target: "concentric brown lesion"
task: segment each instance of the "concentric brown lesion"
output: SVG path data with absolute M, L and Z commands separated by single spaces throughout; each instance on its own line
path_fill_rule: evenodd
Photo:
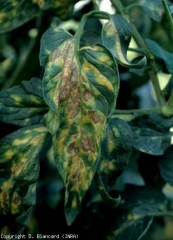
M 88 113 L 90 117 L 95 124 L 100 123 L 103 125 L 105 122 L 105 117 L 103 115 L 96 113 L 98 112 L 92 111 L 88 111 Z
M 83 97 L 84 101 L 88 102 L 89 101 L 93 100 L 93 96 L 91 92 L 88 90 L 84 90 L 83 93 Z
M 79 147 L 76 142 L 72 142 L 67 148 L 67 153 L 71 155 L 71 156 L 75 156 L 79 154 Z
M 97 152 L 96 151 L 95 146 L 95 142 L 93 138 L 88 136 L 88 134 L 84 131 L 82 131 L 81 138 L 81 147 L 84 152 L 89 152 L 89 151 L 93 153 Z

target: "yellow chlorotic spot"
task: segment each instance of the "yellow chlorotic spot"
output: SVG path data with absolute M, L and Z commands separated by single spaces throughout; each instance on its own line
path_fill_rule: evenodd
M 10 97 L 11 98 L 17 102 L 21 102 L 22 99 L 18 96 L 16 95 L 11 94 Z
M 30 98 L 32 102 L 34 102 L 36 104 L 40 104 L 40 100 L 35 97 L 36 96 L 31 96 Z
M 25 131 L 25 134 L 27 134 L 31 133 L 31 129 L 30 131 L 29 129 Z
M 32 139 L 32 145 L 34 145 L 34 146 L 38 144 L 42 137 L 43 136 L 36 136 L 36 137 Z
M 15 152 L 9 149 L 9 150 L 6 151 L 4 155 L 5 155 L 5 159 L 11 160 L 13 157 L 15 153 Z
M 4 19 L 3 18 L 6 16 L 6 12 L 0 12 L 0 21 Z
M 20 140 L 21 139 L 17 139 L 13 141 L 13 145 L 17 146 L 22 144 L 23 145 L 27 143 L 28 142 L 28 138 L 27 138 Z
M 73 200 L 72 204 L 72 208 L 76 208 L 77 207 L 77 203 L 76 200 Z
M 13 0 L 11 3 L 12 6 L 14 7 L 19 4 L 19 1 L 17 1 Z
M 6 235 L 10 233 L 10 231 L 8 226 L 6 226 L 2 228 L 1 233 L 2 234 Z M 10 236 L 10 235 L 9 234 L 9 236 Z

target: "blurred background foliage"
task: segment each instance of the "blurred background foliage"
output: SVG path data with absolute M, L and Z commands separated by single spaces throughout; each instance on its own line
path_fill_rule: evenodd
M 118 228 L 117 219 L 121 219 L 120 211 L 107 208 L 103 203 L 96 190 L 96 186 L 93 182 L 83 201 L 83 209 L 71 227 L 67 226 L 63 210 L 64 188 L 57 170 L 54 165 L 51 144 L 51 139 L 48 139 L 45 147 L 40 157 L 40 176 L 37 187 L 37 203 L 32 214 L 26 231 L 34 235 L 38 233 L 46 234 L 77 233 L 80 239 L 108 239 L 114 239 L 111 235 L 114 228 Z M 40 39 L 43 33 L 51 26 L 58 25 L 63 28 L 74 34 L 83 15 L 94 9 L 93 1 L 87 0 L 76 4 L 73 12 L 70 18 L 64 21 L 57 17 L 55 12 L 50 9 L 41 12 L 32 19 L 19 27 L 8 32 L 0 33 L 0 86 L 1 90 L 9 88 L 19 84 L 24 80 L 28 80 L 32 77 L 37 77 L 42 78 L 43 70 L 40 66 L 39 61 Z M 128 208 L 133 209 L 132 205 L 128 206 L 128 189 L 132 187 L 131 196 L 137 196 L 136 191 L 140 191 L 140 189 L 135 189 L 134 185 L 142 188 L 145 184 L 149 187 L 152 187 L 165 193 L 168 198 L 169 209 L 173 211 L 173 188 L 164 181 L 160 173 L 159 167 L 160 157 L 142 153 L 135 149 L 133 150 L 128 167 L 118 179 L 115 188 L 118 191 L 124 191 L 125 199 L 127 198 L 126 213 Z M 120 90 L 117 103 L 117 109 L 127 109 L 148 108 L 157 106 L 152 88 L 147 74 L 136 74 L 123 66 L 119 66 L 120 78 Z M 149 38 L 155 41 L 165 50 L 169 52 L 173 52 L 172 42 L 173 40 L 173 34 L 169 29 L 168 22 L 165 15 L 162 11 L 153 19 L 152 11 L 148 13 L 145 8 L 137 6 L 129 9 L 130 16 L 137 28 L 143 39 Z M 169 217 L 158 217 L 154 218 L 153 223 L 146 235 L 141 239 L 152 240 L 173 240 L 173 235 L 172 227 L 173 223 L 173 218 Z M 81 42 L 81 46 L 100 42 L 100 35 L 102 24 L 99 20 L 93 19 L 89 19 L 86 24 Z M 171 77 L 162 61 L 157 59 L 158 66 L 159 78 L 164 87 Z M 7 124 L 0 122 L 0 138 L 18 129 L 15 125 Z M 116 12 L 114 8 L 110 9 L 105 8 L 110 1 L 106 0 L 106 5 L 103 5 L 103 1 L 97 1 L 104 11 Z M 125 7 L 134 3 L 134 0 L 121 0 Z M 168 95 L 173 83 L 169 80 L 169 85 L 163 94 Z M 132 59 L 137 56 L 129 50 L 128 57 Z M 130 46 L 135 47 L 134 41 L 132 41 Z M 169 2 L 173 4 L 173 0 Z

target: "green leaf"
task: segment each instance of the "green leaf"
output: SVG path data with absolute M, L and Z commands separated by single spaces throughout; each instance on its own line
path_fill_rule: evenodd
M 133 120 L 128 123 L 131 127 L 132 132 L 133 136 L 133 146 L 137 149 L 143 152 L 153 155 L 163 155 L 166 148 L 170 145 L 171 141 L 171 137 L 172 135 L 169 131 L 169 130 L 172 125 L 172 119 L 165 118 L 158 114 L 152 113 L 154 114 L 146 115 L 142 115 L 137 117 Z
M 115 208 L 116 207 L 120 204 L 121 200 L 121 196 L 120 195 L 112 196 L 114 194 L 109 194 L 111 193 L 107 191 L 106 187 L 105 187 L 103 182 L 99 171 L 97 171 L 95 175 L 95 181 L 99 192 L 102 198 L 107 206 Z
M 50 110 L 49 111 L 45 116 L 46 121 L 46 125 L 52 135 L 54 135 L 57 131 L 59 127 L 60 121 L 57 115 Z
M 70 15 L 73 9 L 74 4 L 78 1 L 76 0 L 57 0 L 59 1 L 51 0 L 16 0 L 17 1 L 11 0 L 7 0 L 3 1 L 1 0 L 0 3 L 0 32 L 4 32 L 12 30 L 20 26 L 33 18 L 38 15 L 43 10 L 50 9 L 48 8 L 53 8 L 56 12 L 57 16 L 58 16 L 63 19 L 70 17 Z
M 164 214 L 162 213 L 167 213 L 167 204 L 168 202 L 164 194 L 159 190 L 146 186 L 137 186 L 129 184 L 127 184 L 124 192 L 120 193 L 122 197 L 122 201 L 119 207 L 121 209 L 124 211 L 128 211 L 132 214 L 135 214 L 143 216 L 158 216 Z
M 151 217 L 146 216 L 144 217 L 140 217 L 137 219 L 130 217 L 133 219 L 129 220 L 128 220 L 123 223 L 122 224 L 119 229 L 116 230 L 111 232 L 108 237 L 107 239 L 110 240 L 114 239 L 121 240 L 127 239 L 130 240 L 140 240 L 146 233 L 150 227 L 153 221 L 153 218 Z
M 44 126 L 38 125 L 33 125 L 35 126 L 26 127 L 8 135 L 0 140 L 0 195 L 0 215 L 3 220 L 4 224 L 0 228 L 2 232 L 6 227 L 10 233 L 16 229 L 16 233 L 22 225 L 26 225 L 28 217 L 28 212 L 30 207 L 35 204 L 36 192 L 36 183 L 39 173 L 39 165 L 38 156 L 41 149 L 46 139 L 48 131 Z M 14 218 L 14 222 L 9 220 Z
M 100 193 L 104 200 L 110 205 L 111 204 L 115 205 L 114 204 L 118 202 L 116 198 L 115 201 L 110 195 L 109 197 L 109 192 L 114 189 L 117 177 L 121 174 L 126 167 L 127 166 L 129 157 L 131 153 L 132 147 L 132 140 L 131 131 L 129 125 L 125 122 L 120 119 L 116 118 L 113 118 L 109 120 L 109 121 L 104 141 L 103 140 L 101 155 L 100 163 L 98 171 L 98 180 L 100 181 L 97 181 Z
M 173 160 L 172 162 L 173 156 L 173 148 L 171 145 L 165 152 L 160 161 L 159 162 L 159 166 L 161 174 L 164 180 L 172 186 L 173 186 Z
M 165 66 L 168 72 L 173 74 L 173 53 L 171 53 L 165 50 L 161 47 L 154 41 L 150 39 L 146 39 L 146 42 L 149 48 L 152 53 L 157 59 L 162 61 L 162 62 Z
M 33 78 L 29 81 L 24 81 L 18 86 L 16 86 L 10 89 L 4 90 L 0 92 L 0 120 L 6 123 L 14 124 L 20 126 L 27 126 L 41 123 L 43 119 L 43 115 L 48 111 L 48 107 L 45 102 L 42 95 L 42 91 L 41 80 L 37 78 Z
M 155 216 L 161 216 L 168 214 L 167 207 L 167 200 L 163 193 L 158 190 L 144 186 L 140 186 L 126 185 L 125 191 L 121 193 L 122 199 L 121 203 L 114 213 L 114 214 L 118 220 L 116 226 L 115 230 L 112 230 L 108 238 L 109 239 L 118 239 L 122 240 L 126 239 L 131 240 L 137 240 L 142 238 L 149 228 L 152 222 L 152 218 Z
M 102 41 L 103 43 L 109 50 L 118 61 L 121 64 L 127 67 L 139 68 L 143 68 L 147 63 L 146 57 L 144 57 L 136 63 L 130 63 L 127 58 L 127 52 L 131 39 L 131 28 L 129 24 L 126 20 L 125 18 L 118 14 L 114 14 L 108 22 L 103 26 L 102 33 Z
M 115 105 L 119 87 L 119 83 L 117 70 L 117 66 L 112 56 L 104 46 L 98 45 L 91 47 L 85 47 L 75 52 L 74 49 L 74 40 L 72 37 L 59 44 L 54 51 L 49 56 L 43 79 L 43 88 L 45 100 L 55 114 L 59 115 L 60 123 L 59 129 L 53 139 L 53 143 L 55 159 L 56 164 L 64 182 L 66 190 L 65 195 L 65 213 L 68 224 L 71 224 L 80 210 L 82 199 L 89 187 L 95 173 L 100 154 L 100 148 L 103 140 L 106 127 L 107 116 L 111 115 Z M 53 33 L 58 33 L 54 37 L 54 41 L 60 37 L 59 30 L 55 29 Z M 50 30 L 49 29 L 42 38 L 49 37 Z M 50 37 L 50 46 L 52 40 Z M 68 34 L 64 31 L 64 35 Z
M 55 10 L 55 12 L 60 19 L 65 20 L 66 20 L 71 17 L 71 15 L 73 11 L 74 4 L 78 2 L 80 0 L 60 0 L 56 1 L 52 0 L 53 5 L 54 4 L 53 6 Z
M 163 14 L 164 12 L 164 10 L 161 0 L 157 0 L 153 1 L 149 0 L 142 0 L 138 1 L 138 3 L 147 13 L 151 18 L 158 22 L 160 22 Z

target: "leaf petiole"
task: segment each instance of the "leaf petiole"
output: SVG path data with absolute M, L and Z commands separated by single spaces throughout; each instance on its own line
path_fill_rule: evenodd
M 110 19 L 110 14 L 106 12 L 97 10 L 96 10 L 89 12 L 90 13 L 84 15 L 81 20 L 78 30 L 76 31 L 75 38 L 75 52 L 77 52 L 79 50 L 80 46 L 80 41 L 83 31 L 85 24 L 88 18 L 92 18 L 93 16 L 93 18 L 106 19 Z

